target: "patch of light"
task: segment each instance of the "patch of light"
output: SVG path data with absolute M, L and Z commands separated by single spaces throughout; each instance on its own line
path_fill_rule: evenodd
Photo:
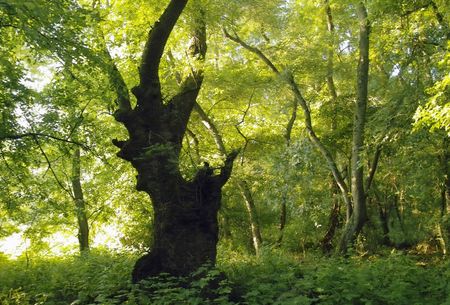
M 44 250 L 46 256 L 64 256 L 70 254 L 77 254 L 79 250 L 78 240 L 74 231 L 63 231 L 61 232 L 56 232 L 45 238 L 42 241 L 48 245 L 48 249 Z M 117 251 L 123 247 L 120 241 L 123 236 L 123 234 L 117 226 L 110 224 L 108 225 L 104 225 L 99 229 L 95 230 L 97 231 L 91 243 L 91 248 L 99 247 Z M 21 232 L 13 234 L 0 240 L 0 252 L 8 256 L 13 259 L 15 259 L 22 255 L 31 245 L 31 239 L 25 238 L 24 233 L 26 228 L 21 228 Z
M 350 40 L 345 40 L 339 43 L 339 47 L 340 53 L 345 54 L 350 54 L 352 50 L 352 49 L 351 45 Z
M 51 235 L 43 239 L 50 247 L 49 251 L 49 255 L 56 256 L 61 256 L 69 254 L 75 254 L 78 249 L 78 240 L 76 236 L 75 236 L 73 232 L 56 232 Z
M 51 63 L 51 64 L 40 66 L 33 70 L 32 72 L 30 71 L 26 74 L 25 78 L 21 80 L 21 83 L 28 88 L 32 89 L 40 93 L 44 88 L 44 87 L 50 83 L 57 68 L 61 67 L 61 64 L 57 63 Z
M 15 233 L 1 240 L 0 241 L 0 252 L 4 253 L 12 258 L 16 258 L 18 257 L 30 247 L 30 240 L 25 238 L 24 239 L 23 232 L 19 232 L 21 233 Z
M 117 226 L 110 224 L 107 225 L 104 225 L 98 229 L 92 242 L 92 247 L 105 247 L 109 249 L 119 249 L 123 246 L 120 241 L 124 234 L 119 230 Z
M 23 108 L 17 107 L 14 109 L 14 113 L 17 119 L 18 124 L 22 127 L 26 129 L 29 129 L 35 123 L 41 120 L 42 118 L 48 111 L 47 107 L 40 105 L 34 105 L 29 108 L 26 110 L 21 109 Z M 32 113 L 32 115 L 29 114 Z
M 390 71 L 390 76 L 393 77 L 395 77 L 399 75 L 401 71 L 400 66 L 398 64 L 394 65 L 394 66 L 391 72 Z

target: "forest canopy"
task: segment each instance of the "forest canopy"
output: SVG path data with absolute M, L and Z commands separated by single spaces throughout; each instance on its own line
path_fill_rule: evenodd
M 367 0 L 363 1 L 303 0 L 169 0 L 0 0 L 0 271 L 0 303 L 11 304 L 405 304 L 414 297 L 418 304 L 445 304 L 450 301 L 449 265 L 450 235 L 450 4 L 443 0 Z M 41 276 L 53 279 L 43 284 Z M 423 279 L 419 290 L 414 286 Z

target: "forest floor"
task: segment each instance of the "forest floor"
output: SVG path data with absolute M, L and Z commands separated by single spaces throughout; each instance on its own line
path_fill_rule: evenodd
M 400 305 L 429 304 L 450 305 L 450 260 L 431 255 L 427 256 L 412 255 L 397 251 L 387 252 L 383 255 L 365 256 L 353 256 L 346 258 L 324 257 L 315 253 L 297 256 L 274 250 L 267 250 L 259 257 L 228 252 L 219 256 L 217 269 L 207 272 L 203 278 L 191 281 L 162 276 L 139 286 L 130 284 L 130 271 L 137 256 L 126 254 L 112 254 L 105 251 L 94 251 L 86 258 L 75 257 L 57 258 L 20 258 L 14 261 L 0 256 L 0 305 L 73 304 L 190 304 L 278 304 L 282 305 L 321 304 L 385 304 Z M 223 271 L 228 280 L 222 280 Z

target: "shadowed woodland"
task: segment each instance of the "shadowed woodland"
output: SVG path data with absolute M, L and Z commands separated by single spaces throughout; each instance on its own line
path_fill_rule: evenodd
M 450 4 L 442 0 L 367 0 L 363 1 L 245 0 L 135 0 L 0 0 L 0 304 L 429 304 L 450 304 L 450 101 Z

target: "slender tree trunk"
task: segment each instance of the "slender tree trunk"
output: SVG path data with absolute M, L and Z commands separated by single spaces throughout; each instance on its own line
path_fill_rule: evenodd
M 299 86 L 296 82 L 293 74 L 288 71 L 281 72 L 275 65 L 261 50 L 246 43 L 238 36 L 236 32 L 232 35 L 225 29 L 223 29 L 224 35 L 231 40 L 239 44 L 244 48 L 258 56 L 275 74 L 282 77 L 292 92 L 298 104 L 303 111 L 305 127 L 312 142 L 324 157 L 340 191 L 347 208 L 349 214 L 353 211 L 342 236 L 340 246 L 341 252 L 344 252 L 349 242 L 354 240 L 364 224 L 365 218 L 365 197 L 363 179 L 363 171 L 361 166 L 361 151 L 363 147 L 364 137 L 365 112 L 367 103 L 368 76 L 369 60 L 368 56 L 369 48 L 369 26 L 366 9 L 361 1 L 358 5 L 357 11 L 360 22 L 360 55 L 358 67 L 358 82 L 357 87 L 358 95 L 355 112 L 351 174 L 352 177 L 351 186 L 352 191 L 350 196 L 349 186 L 345 181 L 336 163 L 332 153 L 323 143 L 313 128 L 311 112 L 307 102 L 303 96 Z
M 327 28 L 330 35 L 327 56 L 327 78 L 326 76 L 328 90 L 331 97 L 332 114 L 331 131 L 336 133 L 337 127 L 337 110 L 338 96 L 334 80 L 334 54 L 335 28 L 333 20 L 331 8 L 328 0 L 324 0 L 325 8 Z M 340 203 L 338 199 L 339 189 L 332 175 L 331 178 L 331 193 L 333 205 L 330 214 L 328 228 L 321 242 L 322 251 L 326 253 L 332 251 L 332 241 L 339 225 Z M 335 149 L 331 149 L 331 154 L 333 159 L 336 160 L 337 153 Z
M 221 189 L 231 175 L 233 161 L 237 155 L 236 150 L 228 155 L 218 175 L 207 164 L 199 170 L 193 179 L 189 181 L 183 178 L 179 166 L 179 157 L 188 121 L 195 104 L 203 79 L 202 70 L 192 69 L 192 73 L 181 82 L 178 93 L 167 101 L 163 101 L 159 76 L 159 65 L 167 40 L 188 0 L 171 0 L 164 12 L 151 29 L 144 49 L 139 70 L 140 84 L 132 89 L 138 104 L 132 108 L 127 88 L 117 69 L 111 71 L 110 78 L 116 86 L 118 109 L 115 113 L 115 119 L 126 127 L 128 132 L 128 139 L 124 141 L 114 139 L 113 143 L 120 149 L 118 156 L 131 163 L 137 172 L 137 190 L 146 192 L 150 197 L 153 205 L 154 215 L 153 243 L 151 251 L 136 262 L 132 275 L 133 282 L 164 272 L 177 276 L 188 275 L 206 263 L 214 264 L 216 259 L 216 247 L 218 239 L 218 223 L 217 216 L 221 201 Z M 189 53 L 192 58 L 202 61 L 206 53 L 206 30 L 203 20 L 197 20 Z
M 281 247 L 284 235 L 284 230 L 286 225 L 287 219 L 287 199 L 288 193 L 287 195 L 287 190 L 283 190 L 283 194 L 282 195 L 280 208 L 279 223 L 279 228 L 278 226 L 279 231 L 279 235 L 276 244 L 277 247 Z M 287 183 L 287 181 L 284 182 Z
M 229 222 L 228 217 L 226 214 L 222 213 L 219 214 L 219 221 L 221 223 L 220 228 L 220 236 L 225 239 L 229 239 L 228 240 L 232 238 L 232 235 Z
M 374 200 L 376 205 L 378 209 L 378 213 L 381 225 L 382 233 L 382 244 L 386 246 L 391 246 L 392 244 L 389 234 L 390 234 L 389 222 L 390 214 L 392 207 L 395 203 L 395 196 L 394 199 L 394 203 L 390 203 L 387 195 L 382 197 L 380 192 L 376 186 L 373 187 L 375 196 Z
M 358 17 L 360 25 L 359 50 L 360 52 L 359 57 L 357 79 L 357 98 L 355 112 L 353 133 L 352 154 L 351 168 L 352 176 L 352 184 L 351 184 L 353 204 L 353 213 L 350 220 L 345 227 L 340 244 L 339 251 L 345 253 L 349 244 L 353 242 L 362 228 L 366 220 L 366 196 L 364 188 L 364 174 L 363 169 L 362 154 L 364 143 L 364 132 L 365 120 L 368 97 L 369 54 L 369 25 L 366 8 L 361 1 L 357 8 Z
M 256 255 L 259 255 L 260 253 L 262 243 L 262 239 L 260 227 L 258 217 L 252 195 L 248 185 L 245 180 L 239 180 L 238 185 L 245 201 L 246 207 L 249 215 L 249 219 L 251 227 L 252 237 L 254 247 Z
M 282 191 L 280 208 L 279 225 L 279 235 L 276 243 L 277 247 L 281 247 L 284 235 L 284 231 L 287 221 L 287 208 L 288 194 L 289 190 L 287 187 L 283 187 Z M 297 98 L 293 100 L 291 116 L 287 124 L 284 136 L 286 145 L 286 149 L 290 148 L 292 132 L 297 117 L 298 103 Z M 289 182 L 287 180 L 285 175 L 283 175 L 283 182 L 286 186 Z M 289 164 L 286 164 L 286 170 L 289 171 Z
M 340 203 L 338 198 L 339 194 L 338 188 L 334 180 L 330 182 L 332 183 L 331 192 L 333 205 L 330 214 L 329 219 L 328 228 L 324 236 L 321 241 L 321 248 L 324 253 L 329 253 L 333 248 L 332 240 L 337 230 L 340 225 Z
M 350 196 L 350 200 L 345 201 L 346 209 L 345 219 L 345 223 L 351 222 L 350 221 L 351 217 L 353 213 L 353 203 Z M 352 177 L 351 170 L 351 158 L 347 160 L 347 166 L 345 167 L 346 179 L 346 183 L 351 186 L 351 181 Z
M 85 202 L 81 184 L 81 170 L 80 147 L 76 146 L 73 154 L 72 161 L 72 171 L 71 180 L 73 192 L 73 198 L 75 205 L 78 224 L 78 238 L 80 250 L 81 255 L 89 252 L 89 226 L 88 222 L 86 202 Z
M 325 146 L 315 132 L 312 123 L 311 111 L 310 110 L 307 102 L 303 96 L 299 86 L 296 82 L 293 75 L 288 71 L 282 74 L 278 69 L 261 50 L 245 43 L 235 32 L 233 36 L 224 29 L 225 36 L 231 40 L 239 44 L 244 48 L 258 56 L 275 74 L 283 78 L 283 79 L 289 87 L 293 94 L 297 104 L 299 105 L 303 111 L 304 119 L 304 123 L 310 139 L 325 159 L 330 170 L 338 186 L 344 201 L 347 206 L 351 206 L 351 201 L 352 201 L 347 183 L 345 182 L 332 154 L 329 149 Z
M 443 152 L 441 158 L 441 165 L 443 172 L 443 185 L 441 193 L 441 220 L 439 224 L 439 230 L 441 233 L 441 248 L 444 255 L 450 252 L 450 168 L 449 164 L 450 160 L 450 141 L 448 137 L 445 137 L 443 141 Z

